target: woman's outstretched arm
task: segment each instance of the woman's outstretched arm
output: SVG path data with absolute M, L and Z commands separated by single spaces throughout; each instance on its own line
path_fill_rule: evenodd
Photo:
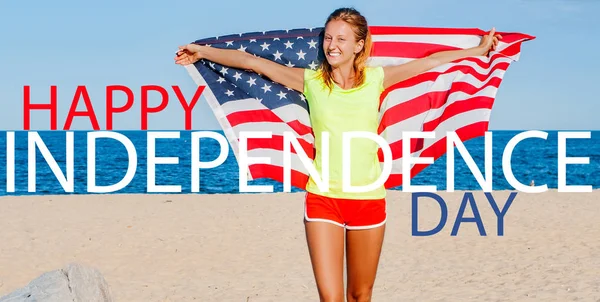
M 175 59 L 175 63 L 181 65 L 186 65 L 194 63 L 201 59 L 205 59 L 223 65 L 239 69 L 252 70 L 267 77 L 276 82 L 303 93 L 304 81 L 304 69 L 300 68 L 290 67 L 262 58 L 254 56 L 248 53 L 237 50 L 229 49 L 222 49 L 194 44 L 189 44 L 184 46 L 180 46 Z
M 427 71 L 441 65 L 466 57 L 487 55 L 489 51 L 495 49 L 501 36 L 495 34 L 495 29 L 494 29 L 487 35 L 485 35 L 478 46 L 469 49 L 445 51 L 435 53 L 427 57 L 415 60 L 404 64 L 393 66 L 388 66 L 384 67 L 384 88 L 387 88 L 395 84 Z

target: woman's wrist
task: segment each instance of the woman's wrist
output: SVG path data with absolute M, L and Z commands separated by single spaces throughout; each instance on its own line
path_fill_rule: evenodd
M 196 56 L 194 57 L 198 60 L 202 59 L 206 57 L 206 53 L 205 50 L 207 47 L 208 46 L 198 45 L 197 46 L 197 50 L 194 55 Z
M 474 55 L 475 56 L 485 56 L 488 52 L 489 51 L 485 48 L 481 46 L 477 46 L 473 48 L 472 47 L 472 51 Z

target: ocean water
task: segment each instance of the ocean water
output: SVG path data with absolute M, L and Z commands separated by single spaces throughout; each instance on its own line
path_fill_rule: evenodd
M 87 194 L 87 131 L 74 131 L 74 165 L 75 193 L 66 193 L 39 150 L 36 151 L 36 192 L 28 192 L 28 131 L 15 131 L 15 192 L 7 192 L 6 179 L 7 132 L 3 130 L 0 134 L 0 195 L 55 194 Z M 544 131 L 548 133 L 547 140 L 534 138 L 521 141 L 514 149 L 511 164 L 515 176 L 521 183 L 528 184 L 534 179 L 536 186 L 545 184 L 550 188 L 558 188 L 558 131 Z M 191 193 L 191 131 L 176 131 L 181 134 L 179 139 L 162 139 L 157 141 L 156 156 L 165 157 L 179 157 L 179 163 L 174 165 L 156 165 L 156 185 L 181 185 L 181 193 Z M 568 185 L 590 185 L 594 188 L 600 188 L 600 131 L 591 131 L 591 139 L 567 139 L 566 157 L 589 157 L 589 164 L 571 164 L 566 167 Z M 115 184 L 125 176 L 128 165 L 128 156 L 125 147 L 117 141 L 106 139 L 97 140 L 96 151 L 96 184 L 103 186 Z M 231 193 L 239 193 L 238 165 L 230 148 L 226 162 L 216 168 L 200 170 L 200 194 Z M 145 131 L 117 131 L 129 139 L 136 149 L 138 164 L 132 181 L 124 188 L 112 193 L 147 193 L 147 172 L 146 159 L 147 137 Z M 493 190 L 515 190 L 506 180 L 502 165 L 502 155 L 509 140 L 524 131 L 493 131 Z M 444 155 L 412 179 L 411 183 L 418 185 L 435 185 L 438 190 L 446 190 L 446 156 Z M 39 131 L 38 133 L 63 172 L 66 171 L 66 131 Z M 455 149 L 455 190 L 482 190 L 459 153 Z M 482 172 L 484 164 L 484 138 L 480 137 L 466 141 L 465 146 Z M 218 158 L 219 144 L 211 139 L 200 139 L 200 157 L 202 161 L 208 161 Z M 274 192 L 283 192 L 283 187 L 281 183 L 267 179 L 249 181 L 250 185 L 273 185 Z M 291 188 L 296 193 L 301 189 Z M 397 187 L 393 190 L 401 190 L 403 187 Z

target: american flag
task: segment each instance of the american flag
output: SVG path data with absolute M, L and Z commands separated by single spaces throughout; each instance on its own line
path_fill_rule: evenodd
M 389 143 L 394 161 L 391 174 L 385 183 L 386 188 L 399 187 L 402 183 L 402 140 L 404 131 L 435 131 L 435 139 L 411 139 L 411 157 L 427 157 L 440 158 L 446 151 L 446 131 L 454 131 L 462 141 L 484 135 L 487 130 L 494 99 L 504 74 L 511 63 L 519 60 L 521 42 L 534 39 L 533 36 L 517 33 L 499 33 L 503 36 L 496 49 L 489 56 L 471 57 L 446 64 L 394 85 L 383 92 L 380 98 L 380 121 L 378 134 Z M 267 157 L 271 163 L 250 164 L 248 168 L 248 180 L 266 178 L 284 182 L 283 132 L 291 132 L 295 134 L 309 158 L 314 158 L 313 136 L 306 99 L 302 94 L 251 71 L 240 70 L 205 60 L 201 60 L 185 67 L 197 85 L 206 86 L 203 94 L 220 124 L 237 158 L 240 150 L 239 134 L 243 131 L 271 131 L 273 136 L 267 139 L 257 138 L 248 140 L 248 157 Z M 368 66 L 382 66 L 400 64 L 441 51 L 468 48 L 479 45 L 481 38 L 488 32 L 478 29 L 370 26 L 373 46 Z M 287 66 L 316 69 L 322 57 L 319 53 L 321 46 L 319 36 L 324 28 L 309 28 L 245 33 L 201 39 L 193 43 L 227 49 L 235 49 L 268 59 Z M 291 185 L 304 190 L 309 173 L 292 147 Z M 413 164 L 410 169 L 412 178 L 430 164 Z M 379 159 L 383 164 L 383 153 L 379 149 Z

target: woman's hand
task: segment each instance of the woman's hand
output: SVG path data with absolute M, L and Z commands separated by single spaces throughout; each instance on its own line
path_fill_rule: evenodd
M 184 46 L 179 46 L 179 50 L 176 54 L 175 58 L 175 63 L 181 65 L 185 65 L 192 64 L 196 62 L 202 58 L 200 52 L 202 46 L 195 44 L 188 44 Z
M 492 29 L 489 34 L 485 35 L 482 39 L 479 46 L 477 47 L 481 50 L 481 55 L 488 55 L 490 51 L 492 51 L 496 49 L 499 40 L 502 39 L 502 36 L 498 34 L 495 34 L 495 28 L 492 28 Z

